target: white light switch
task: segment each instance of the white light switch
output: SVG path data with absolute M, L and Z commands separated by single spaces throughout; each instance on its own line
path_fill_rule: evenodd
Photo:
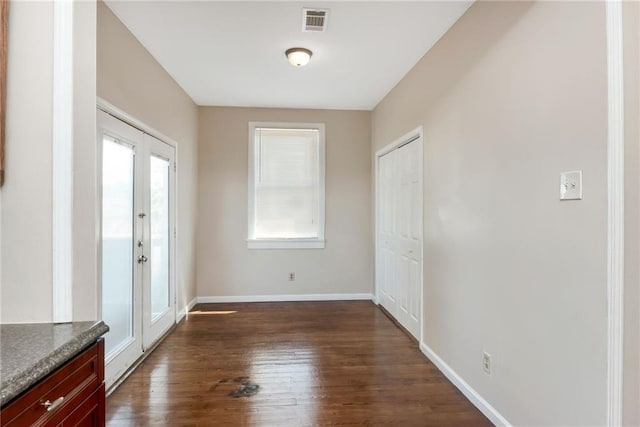
M 564 172 L 560 174 L 560 200 L 582 200 L 582 171 L 578 170 L 579 171 L 574 171 Z

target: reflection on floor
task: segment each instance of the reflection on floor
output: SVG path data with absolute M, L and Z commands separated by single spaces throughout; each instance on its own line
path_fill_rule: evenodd
M 371 302 L 363 301 L 256 303 L 246 304 L 200 304 L 107 400 L 107 419 L 110 426 L 130 425 L 277 426 L 356 425 L 435 426 L 482 426 L 491 424 L 420 352 L 416 345 Z

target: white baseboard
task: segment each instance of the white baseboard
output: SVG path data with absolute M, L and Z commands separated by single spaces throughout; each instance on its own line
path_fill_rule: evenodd
M 498 426 L 510 427 L 512 425 L 476 391 L 465 381 L 445 362 L 424 343 L 421 341 L 420 346 L 421 351 L 469 400 L 475 406 L 493 423 Z
M 176 323 L 180 322 L 186 315 L 188 311 L 189 311 L 195 306 L 197 302 L 197 298 L 193 298 L 187 305 L 186 307 L 181 308 L 178 312 L 177 316 Z
M 373 294 L 365 293 L 359 293 L 357 294 L 300 294 L 278 295 L 262 295 L 240 296 L 201 296 L 197 297 L 197 303 L 225 303 L 248 302 L 283 302 L 306 301 L 326 301 L 349 300 L 374 300 Z

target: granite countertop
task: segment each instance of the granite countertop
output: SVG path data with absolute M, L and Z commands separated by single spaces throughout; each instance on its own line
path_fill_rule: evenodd
M 38 324 L 0 324 L 0 407 L 4 405 L 62 365 L 109 330 L 108 326 L 102 321 L 93 322 L 75 322 L 59 324 L 48 323 Z

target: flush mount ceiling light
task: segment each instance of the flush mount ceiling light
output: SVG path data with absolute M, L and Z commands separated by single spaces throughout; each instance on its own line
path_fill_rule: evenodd
M 296 67 L 300 67 L 306 65 L 309 61 L 312 55 L 312 51 L 308 49 L 299 47 L 295 47 L 293 48 L 287 49 L 285 53 L 289 61 L 292 65 Z

